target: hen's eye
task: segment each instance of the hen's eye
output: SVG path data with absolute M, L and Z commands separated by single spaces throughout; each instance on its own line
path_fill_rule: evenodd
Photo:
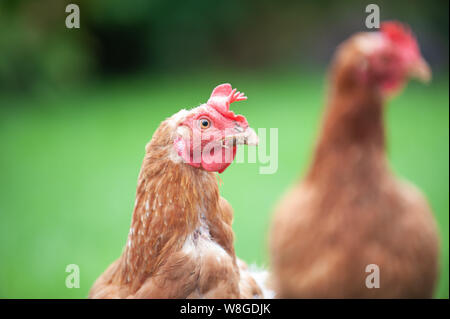
M 204 129 L 205 129 L 209 128 L 211 124 L 209 120 L 204 118 L 202 119 L 200 119 L 199 122 L 201 128 Z

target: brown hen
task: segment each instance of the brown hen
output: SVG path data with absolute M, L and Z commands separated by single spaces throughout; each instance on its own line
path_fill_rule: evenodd
M 90 291 L 89 298 L 247 298 L 262 297 L 262 291 L 246 268 L 245 264 L 237 259 L 234 248 L 232 227 L 233 211 L 227 201 L 220 196 L 215 172 L 223 172 L 234 159 L 237 144 L 257 144 L 257 137 L 243 116 L 234 114 L 229 108 L 231 103 L 245 99 L 244 95 L 231 89 L 230 84 L 223 84 L 214 90 L 208 102 L 189 111 L 183 110 L 164 121 L 157 130 L 146 147 L 146 153 L 138 180 L 136 199 L 128 240 L 122 255 L 98 278 Z
M 380 32 L 362 33 L 356 34 L 339 47 L 333 62 L 330 79 L 330 94 L 321 132 L 311 165 L 303 181 L 292 188 L 284 197 L 276 208 L 270 238 L 273 279 L 277 296 L 283 298 L 427 298 L 432 296 L 437 274 L 438 262 L 438 239 L 435 222 L 426 199 L 417 188 L 393 175 L 386 160 L 383 116 L 385 109 L 386 96 L 393 93 L 403 86 L 409 75 L 427 81 L 430 77 L 430 70 L 420 54 L 417 43 L 410 31 L 397 22 L 384 23 Z

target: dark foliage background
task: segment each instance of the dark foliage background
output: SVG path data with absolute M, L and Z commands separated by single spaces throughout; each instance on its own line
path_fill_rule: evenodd
M 182 71 L 188 68 L 254 68 L 298 64 L 321 66 L 327 64 L 335 46 L 356 30 L 363 30 L 364 8 L 370 2 L 357 0 L 344 1 L 244 0 L 210 1 L 206 0 L 171 1 L 163 0 L 80 0 L 76 1 L 58 0 L 3 0 L 0 4 L 0 89 L 5 90 L 31 89 L 43 85 L 57 86 L 84 83 L 85 79 L 162 71 Z M 376 1 L 380 7 L 382 20 L 398 19 L 412 25 L 419 38 L 425 55 L 435 69 L 448 69 L 448 1 Z M 79 4 L 81 12 L 81 28 L 77 30 L 65 29 L 65 6 L 69 3 Z

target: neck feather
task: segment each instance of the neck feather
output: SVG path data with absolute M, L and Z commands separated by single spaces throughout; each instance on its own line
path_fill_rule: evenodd
M 345 81 L 345 78 L 334 77 L 332 82 L 336 84 L 332 88 L 322 127 L 321 135 L 315 151 L 312 166 L 308 174 L 309 178 L 317 178 L 321 177 L 330 178 L 341 172 L 345 175 L 349 171 L 362 170 L 361 175 L 367 175 L 369 170 L 378 171 L 373 168 L 384 162 L 385 137 L 383 119 L 383 113 L 384 109 L 382 97 L 379 91 L 368 85 L 356 83 L 352 81 Z
M 172 140 L 167 138 L 171 134 L 163 134 L 167 128 L 163 126 L 155 134 L 151 141 L 147 146 L 147 152 L 139 175 L 136 196 L 136 201 L 126 247 L 122 256 L 120 278 L 122 282 L 138 285 L 143 279 L 154 273 L 170 254 L 181 249 L 187 237 L 202 225 L 203 214 L 210 218 L 206 213 L 218 211 L 219 193 L 215 174 L 189 166 L 181 161 L 173 161 Z

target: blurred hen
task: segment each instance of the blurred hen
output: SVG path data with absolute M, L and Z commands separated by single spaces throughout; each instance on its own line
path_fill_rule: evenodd
M 410 76 L 428 82 L 432 73 L 421 55 L 416 39 L 406 27 L 396 22 L 383 23 L 380 32 L 358 33 L 343 43 L 338 49 L 331 67 L 329 95 L 320 135 L 311 164 L 304 180 L 292 188 L 280 202 L 276 209 L 271 229 L 270 244 L 274 283 L 278 297 L 287 298 L 421 298 L 432 297 L 437 274 L 438 260 L 438 240 L 435 222 L 426 199 L 418 189 L 410 183 L 394 176 L 386 159 L 386 142 L 383 119 L 387 97 L 399 91 L 406 83 Z M 377 265 L 379 270 L 379 288 L 366 287 L 366 267 L 371 264 Z

